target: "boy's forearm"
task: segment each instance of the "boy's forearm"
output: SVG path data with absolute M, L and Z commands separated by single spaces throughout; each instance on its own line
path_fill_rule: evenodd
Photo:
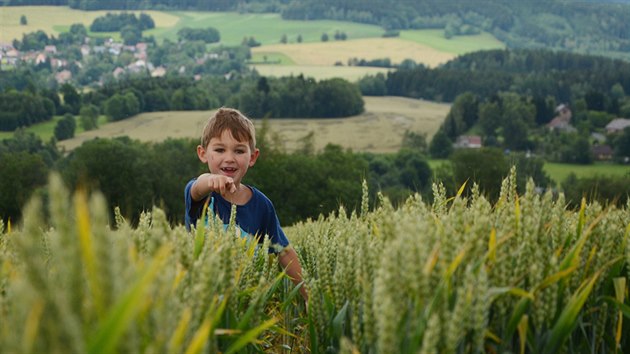
M 198 179 L 193 183 L 191 190 L 191 196 L 193 200 L 198 201 L 202 199 L 210 192 L 210 188 L 207 185 L 204 180 L 209 174 L 205 173 L 203 174 L 196 178 Z
M 302 270 L 300 262 L 298 258 L 297 254 L 293 248 L 289 246 L 279 254 L 279 262 L 282 267 L 295 285 L 301 284 L 303 280 L 302 275 Z M 308 295 L 306 287 L 303 283 L 300 289 L 300 293 L 305 300 L 308 301 Z

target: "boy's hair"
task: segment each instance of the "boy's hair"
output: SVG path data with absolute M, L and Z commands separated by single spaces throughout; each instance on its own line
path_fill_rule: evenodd
M 223 107 L 218 109 L 216 113 L 209 119 L 204 128 L 201 138 L 201 145 L 206 148 L 212 138 L 219 137 L 225 130 L 229 130 L 233 137 L 237 140 L 241 142 L 247 141 L 253 151 L 256 145 L 255 134 L 255 129 L 251 120 L 245 116 L 238 110 L 230 108 Z

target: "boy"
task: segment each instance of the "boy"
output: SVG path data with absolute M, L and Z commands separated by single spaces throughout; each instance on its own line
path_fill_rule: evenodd
M 255 130 L 252 122 L 238 110 L 227 108 L 220 108 L 207 122 L 201 138 L 201 145 L 197 145 L 197 154 L 200 160 L 208 166 L 209 173 L 204 173 L 188 182 L 185 189 L 185 201 L 186 205 L 185 224 L 188 230 L 197 223 L 198 218 L 204 218 L 199 222 L 205 222 L 205 216 L 202 215 L 204 204 L 208 203 L 209 210 L 220 218 L 226 225 L 229 221 L 232 203 L 236 205 L 236 222 L 243 232 L 261 238 L 268 234 L 273 247 L 270 251 L 278 254 L 278 261 L 295 285 L 302 283 L 301 266 L 295 250 L 289 246 L 289 242 L 282 229 L 271 201 L 261 192 L 255 188 L 241 183 L 249 167 L 254 165 L 260 153 L 255 144 Z M 299 290 L 304 299 L 308 300 L 306 289 L 303 285 Z

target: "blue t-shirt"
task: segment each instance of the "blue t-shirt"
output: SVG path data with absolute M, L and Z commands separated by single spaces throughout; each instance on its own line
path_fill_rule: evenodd
M 255 188 L 250 186 L 246 186 L 252 191 L 252 197 L 245 205 L 236 205 L 236 224 L 244 231 L 259 238 L 258 242 L 262 244 L 264 236 L 268 235 L 273 247 L 269 247 L 271 252 L 275 252 L 276 247 L 284 248 L 288 246 L 289 242 L 281 227 L 272 203 L 264 194 Z M 185 227 L 190 231 L 192 225 L 196 225 L 198 219 L 202 217 L 204 205 L 210 197 L 212 201 L 212 212 L 220 218 L 225 225 L 229 223 L 232 204 L 223 198 L 219 193 L 213 192 L 205 198 L 199 201 L 194 201 L 191 196 L 191 189 L 193 184 L 196 180 L 196 178 L 188 182 L 185 188 L 185 204 L 186 208 L 185 217 Z

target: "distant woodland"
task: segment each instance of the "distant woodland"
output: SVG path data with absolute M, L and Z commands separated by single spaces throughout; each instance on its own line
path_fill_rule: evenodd
M 387 30 L 420 29 L 433 28 L 444 29 L 446 36 L 478 33 L 483 30 L 491 33 L 512 48 L 527 48 L 546 47 L 580 52 L 622 56 L 630 50 L 630 1 L 620 0 L 579 1 L 575 0 L 522 1 L 504 0 L 465 0 L 456 1 L 422 0 L 418 1 L 402 0 L 369 1 L 353 0 L 251 0 L 247 1 L 217 0 L 116 0 L 3 0 L 7 5 L 64 5 L 83 10 L 101 10 L 105 9 L 130 10 L 144 9 L 258 12 L 272 12 L 281 13 L 283 18 L 304 20 L 331 19 L 380 25 Z

